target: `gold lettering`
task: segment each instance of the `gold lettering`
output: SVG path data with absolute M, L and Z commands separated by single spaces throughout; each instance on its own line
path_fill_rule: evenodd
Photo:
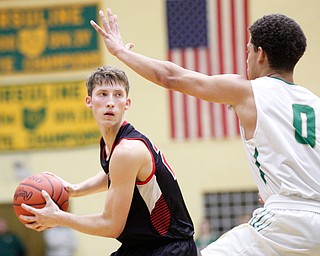
M 3 125 L 7 125 L 14 124 L 15 122 L 15 117 L 14 115 L 4 114 L 0 114 L 0 124 Z
M 57 111 L 55 114 L 55 121 L 59 123 L 74 123 L 76 120 L 76 112 L 70 111 Z
M 15 68 L 14 67 L 14 59 L 10 57 L 3 57 L 5 58 L 0 58 L 0 73 L 3 72 L 13 72 Z
M 86 29 L 79 29 L 81 30 L 76 30 L 74 33 L 74 47 L 82 47 L 90 45 L 92 32 L 90 30 Z
M 79 99 L 80 93 L 81 88 L 78 83 L 66 83 L 68 84 L 63 84 L 56 86 L 54 96 L 55 94 L 55 99 Z
M 73 25 L 81 25 L 85 22 L 83 19 L 82 14 L 83 8 L 75 6 L 71 6 L 66 7 L 61 7 L 53 9 L 49 11 L 48 19 L 48 23 L 50 26 Z
M 23 59 L 23 70 L 27 71 L 48 70 L 53 70 L 51 69 L 59 70 L 64 69 L 62 70 L 68 69 L 72 70 L 73 69 L 85 68 L 94 66 L 101 65 L 101 57 L 99 52 L 91 52 L 87 53 L 83 52 L 82 53 L 66 54 L 62 54 L 51 56 L 46 56 L 41 58 L 33 59 Z
M 70 48 L 72 45 L 72 38 L 70 33 L 66 32 L 51 32 L 49 36 L 49 44 L 48 42 L 49 48 L 53 49 L 66 48 Z
M 10 27 L 11 23 L 10 25 L 10 18 L 7 12 L 5 12 L 1 11 L 0 14 L 0 28 L 3 29 L 3 28 L 8 29 L 6 28 Z
M 46 24 L 44 14 L 44 10 L 38 9 L 25 9 L 15 10 L 8 9 L 4 10 L 0 10 L 0 29 L 13 29 L 38 26 Z
M 4 150 L 10 149 L 12 148 L 14 144 L 13 143 L 13 137 L 9 136 L 0 136 L 0 145 L 1 145 L 0 149 L 6 149 Z
M 55 32 L 51 32 L 49 35 L 48 46 L 50 49 L 69 48 L 77 48 L 86 47 L 90 45 L 92 33 L 90 30 L 86 29 L 80 29 L 73 31 Z
M 15 36 L 13 35 L 0 35 L 0 51 L 3 52 L 12 51 L 16 49 Z
M 11 103 L 28 102 L 28 101 L 32 102 L 36 100 L 41 101 L 45 100 L 49 97 L 47 97 L 46 87 L 44 86 L 0 86 L 0 102 L 2 103 L 6 102 L 7 103 Z

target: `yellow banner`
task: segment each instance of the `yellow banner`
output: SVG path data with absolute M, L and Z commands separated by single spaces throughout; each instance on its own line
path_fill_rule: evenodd
M 86 94 L 85 81 L 74 81 L 70 82 L 34 84 L 30 85 L 16 85 L 0 86 L 0 151 L 5 151 L 35 149 L 79 146 L 99 142 L 100 134 L 90 109 L 86 108 L 84 99 Z

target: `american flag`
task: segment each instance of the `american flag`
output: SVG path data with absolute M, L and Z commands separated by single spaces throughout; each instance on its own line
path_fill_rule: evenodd
M 186 68 L 210 75 L 228 73 L 234 73 L 246 76 L 246 46 L 248 38 L 248 0 L 166 0 L 168 43 L 168 60 L 178 64 Z M 228 106 L 221 104 L 208 102 L 176 92 L 169 91 L 171 127 L 171 135 L 173 139 L 215 138 L 232 137 L 239 135 L 239 125 L 237 116 L 233 110 L 228 110 Z

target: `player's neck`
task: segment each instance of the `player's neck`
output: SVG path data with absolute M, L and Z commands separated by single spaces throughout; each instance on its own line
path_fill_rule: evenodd
M 291 84 L 294 84 L 293 75 L 293 73 L 292 72 L 288 73 L 290 72 L 272 72 L 266 75 L 269 77 L 277 78 Z

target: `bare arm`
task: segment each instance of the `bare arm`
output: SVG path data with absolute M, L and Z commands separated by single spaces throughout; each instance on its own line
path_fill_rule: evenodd
M 102 37 L 109 52 L 137 73 L 146 79 L 158 85 L 168 89 L 181 92 L 207 101 L 232 105 L 238 116 L 241 124 L 245 131 L 246 138 L 249 139 L 253 137 L 256 123 L 256 111 L 251 82 L 241 76 L 232 74 L 210 76 L 189 70 L 188 70 L 168 61 L 156 60 L 134 52 L 130 50 L 134 45 L 130 43 L 125 45 L 121 37 L 118 22 L 117 16 L 112 14 L 111 10 L 107 9 L 108 19 L 104 16 L 102 11 L 98 12 L 102 23 L 102 27 L 98 26 L 93 20 L 91 24 Z
M 110 187 L 107 193 L 103 212 L 101 213 L 80 216 L 72 213 L 61 211 L 44 190 L 43 195 L 47 203 L 45 207 L 41 209 L 37 209 L 23 204 L 23 208 L 36 216 L 21 216 L 21 218 L 30 223 L 26 227 L 39 231 L 56 226 L 66 226 L 81 232 L 93 235 L 115 238 L 119 236 L 123 230 L 127 219 L 130 208 L 136 180 L 140 173 L 150 161 L 150 156 L 148 151 L 143 143 L 139 141 L 127 140 L 123 140 L 117 147 L 114 152 L 110 164 L 110 176 L 111 182 Z
M 87 195 L 99 192 L 107 191 L 108 185 L 108 177 L 104 171 L 101 171 L 94 176 L 82 182 L 77 184 L 71 185 L 70 192 L 72 191 L 72 193 L 70 193 L 70 196 L 76 197 L 80 196 Z
M 100 171 L 100 172 L 84 181 L 80 183 L 76 184 L 72 184 L 66 181 L 60 177 L 50 172 L 45 172 L 48 174 L 54 176 L 60 180 L 68 192 L 70 197 L 77 197 L 91 194 L 99 192 L 106 191 L 108 187 L 108 177 L 105 173 L 104 171 Z
M 237 75 L 222 75 L 210 76 L 189 70 L 183 68 L 171 62 L 153 59 L 131 51 L 132 44 L 124 45 L 120 33 L 117 16 L 112 14 L 111 10 L 107 9 L 108 20 L 101 10 L 99 13 L 103 28 L 99 26 L 92 20 L 91 24 L 102 37 L 109 52 L 115 56 L 138 74 L 150 81 L 163 87 L 172 90 L 179 91 L 186 94 L 191 95 L 204 100 L 220 103 L 235 105 L 239 104 L 244 98 L 251 95 L 251 89 L 250 82 L 243 78 Z

